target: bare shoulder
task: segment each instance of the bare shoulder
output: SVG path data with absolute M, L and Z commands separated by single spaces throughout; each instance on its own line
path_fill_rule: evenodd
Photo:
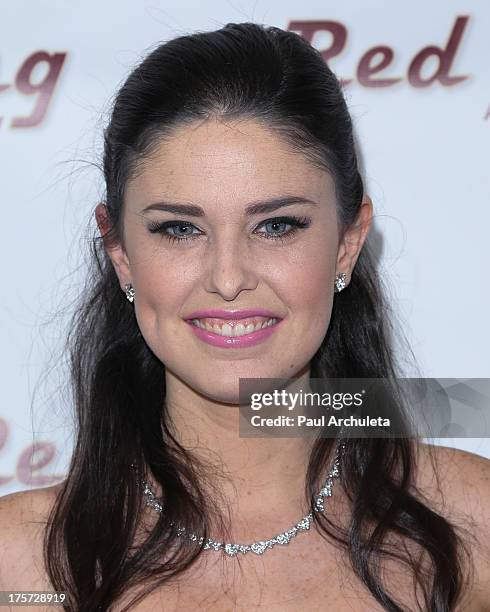
M 474 568 L 474 594 L 481 602 L 490 601 L 490 460 L 477 454 L 459 449 L 437 445 L 421 444 L 417 457 L 416 483 L 425 499 L 433 509 L 455 524 L 464 528 L 470 537 L 468 545 L 473 556 Z
M 62 487 L 62 482 L 49 487 L 34 489 L 13 493 L 0 497 L 0 590 L 20 589 L 25 590 L 51 590 L 44 571 L 42 548 L 44 531 L 49 515 L 58 494 Z
M 451 447 L 427 444 L 423 443 L 419 447 L 416 472 L 417 484 L 425 492 L 431 494 L 431 499 L 436 505 L 445 507 L 456 514 L 463 513 L 471 516 L 490 525 L 490 510 L 488 504 L 490 500 L 490 460 L 477 454 Z

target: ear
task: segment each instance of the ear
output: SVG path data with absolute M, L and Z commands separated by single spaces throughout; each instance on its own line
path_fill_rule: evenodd
M 345 272 L 347 276 L 347 283 L 349 282 L 355 265 L 369 230 L 373 214 L 373 207 L 370 197 L 364 194 L 363 199 L 357 217 L 351 225 L 345 232 L 339 245 L 337 260 L 336 273 Z
M 107 206 L 103 203 L 99 203 L 95 210 L 96 221 L 103 241 L 106 252 L 111 260 L 120 283 L 121 289 L 125 292 L 125 285 L 131 282 L 131 277 L 129 260 L 120 241 L 115 239 L 114 235 L 110 232 L 111 226 L 111 222 Z

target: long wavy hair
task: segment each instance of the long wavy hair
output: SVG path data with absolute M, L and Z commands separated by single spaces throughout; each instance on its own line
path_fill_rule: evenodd
M 154 48 L 130 74 L 115 96 L 111 117 L 104 133 L 103 173 L 111 228 L 103 239 L 95 231 L 91 244 L 91 267 L 73 318 L 67 340 L 75 412 L 75 444 L 67 475 L 50 515 L 44 541 L 45 566 L 54 588 L 68 593 L 65 609 L 86 612 L 107 609 L 124 594 L 135 594 L 126 611 L 155 589 L 189 568 L 203 551 L 203 545 L 177 536 L 171 523 L 179 522 L 206 539 L 211 533 L 211 520 L 222 517 L 203 489 L 203 465 L 173 437 L 165 404 L 165 366 L 152 352 L 139 331 L 133 308 L 125 299 L 106 249 L 111 240 L 123 242 L 122 221 L 126 184 L 157 145 L 176 128 L 211 117 L 253 119 L 274 131 L 299 153 L 332 174 L 335 183 L 339 227 L 344 232 L 356 218 L 364 193 L 350 116 L 339 81 L 318 52 L 298 34 L 253 23 L 231 23 L 218 30 L 181 36 Z M 381 560 L 388 557 L 402 562 L 423 592 L 423 609 L 438 612 L 453 610 L 463 591 L 468 550 L 458 528 L 425 504 L 414 491 L 415 439 L 395 438 L 346 439 L 339 484 L 347 494 L 351 512 L 347 529 L 335 523 L 325 514 L 312 512 L 319 532 L 346 551 L 354 572 L 386 611 L 399 612 L 404 608 L 388 594 L 379 573 Z M 389 381 L 391 413 L 402 415 L 393 340 L 399 333 L 386 297 L 386 290 L 376 268 L 369 238 L 363 247 L 347 289 L 335 295 L 328 332 L 311 362 L 311 377 L 383 378 Z M 149 472 L 162 488 L 166 508 L 143 538 L 139 529 L 145 511 L 137 475 Z M 312 510 L 334 439 L 321 437 L 314 439 L 306 475 L 305 494 Z M 422 571 L 419 561 L 406 547 L 387 547 L 384 540 L 390 532 L 417 545 L 430 559 L 430 571 Z

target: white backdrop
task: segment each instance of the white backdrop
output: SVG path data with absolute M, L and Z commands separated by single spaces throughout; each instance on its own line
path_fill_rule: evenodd
M 253 21 L 298 31 L 306 37 L 313 26 L 313 45 L 324 51 L 338 44 L 338 50 L 327 61 L 341 79 L 353 79 L 344 87 L 360 145 L 367 190 L 376 209 L 375 231 L 381 255 L 381 266 L 392 289 L 392 299 L 425 377 L 490 377 L 489 333 L 488 232 L 490 225 L 488 151 L 490 112 L 488 61 L 490 54 L 490 4 L 477 1 L 415 0 L 411 3 L 353 0 L 333 4 L 315 0 L 268 2 L 182 0 L 176 4 L 159 0 L 134 2 L 129 0 L 41 1 L 18 0 L 2 5 L 0 48 L 0 127 L 2 239 L 0 245 L 2 267 L 0 313 L 2 402 L 0 408 L 0 494 L 55 482 L 63 478 L 71 448 L 70 397 L 59 392 L 66 381 L 66 369 L 54 360 L 66 333 L 67 316 L 85 269 L 83 256 L 90 234 L 87 223 L 103 192 L 101 171 L 102 129 L 107 120 L 112 96 L 134 65 L 157 44 L 181 34 L 219 28 L 228 22 Z M 439 443 L 456 446 L 490 457 L 490 439 L 439 439 Z M 373 86 L 372 80 L 398 79 L 380 86 Z

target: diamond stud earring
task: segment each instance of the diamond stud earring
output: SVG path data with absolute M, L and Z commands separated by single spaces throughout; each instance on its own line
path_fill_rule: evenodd
M 343 290 L 345 288 L 346 284 L 346 275 L 343 271 L 336 275 L 335 282 L 335 287 L 334 292 L 339 292 Z
M 126 296 L 129 302 L 133 302 L 134 300 L 135 291 L 134 290 L 131 283 L 125 285 L 125 290 Z

